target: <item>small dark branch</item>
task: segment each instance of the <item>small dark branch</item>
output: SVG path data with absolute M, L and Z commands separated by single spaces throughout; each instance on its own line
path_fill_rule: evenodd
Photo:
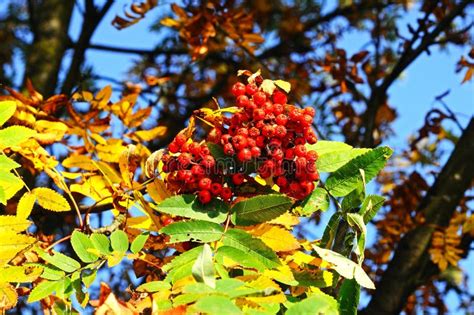
M 471 161 L 474 150 L 474 118 L 471 118 L 470 122 L 463 133 L 445 166 L 437 177 L 435 182 L 419 204 L 418 210 L 424 214 L 425 220 L 424 224 L 417 227 L 402 237 L 392 259 L 378 284 L 375 292 L 369 304 L 365 310 L 365 314 L 399 314 L 406 303 L 408 298 L 421 285 L 434 276 L 439 273 L 439 269 L 431 262 L 429 252 L 431 245 L 431 237 L 437 226 L 446 226 L 449 222 L 465 193 L 472 183 L 474 176 L 474 165 Z
M 190 52 L 186 49 L 164 49 L 158 47 L 154 49 L 143 49 L 129 48 L 113 46 L 98 44 L 92 44 L 88 45 L 89 50 L 90 49 L 119 53 L 130 54 L 144 55 L 153 57 L 161 54 L 168 55 L 185 55 Z
M 417 48 L 413 48 L 424 28 L 429 15 L 428 13 L 421 23 L 418 29 L 413 36 L 410 42 L 393 69 L 383 80 L 381 84 L 372 89 L 371 95 L 367 104 L 367 109 L 364 118 L 365 128 L 362 142 L 362 146 L 368 147 L 372 147 L 374 144 L 373 132 L 375 128 L 375 123 L 376 115 L 380 106 L 384 103 L 388 89 L 406 68 L 414 62 L 436 39 L 442 32 L 449 28 L 454 19 L 462 14 L 467 6 L 472 2 L 469 0 L 463 0 L 448 14 L 441 20 L 431 32 L 426 32 Z

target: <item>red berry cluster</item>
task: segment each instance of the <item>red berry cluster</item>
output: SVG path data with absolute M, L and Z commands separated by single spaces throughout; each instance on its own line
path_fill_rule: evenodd
M 209 135 L 208 140 L 222 145 L 225 155 L 236 156 L 239 162 L 256 161 L 258 165 L 257 172 L 262 178 L 271 178 L 280 187 L 280 191 L 294 198 L 302 199 L 311 193 L 314 188 L 314 182 L 320 178 L 315 165 L 318 153 L 306 149 L 305 143 L 313 144 L 317 142 L 317 138 L 311 126 L 315 113 L 314 108 L 307 108 L 301 109 L 287 103 L 287 94 L 277 89 L 270 95 L 264 92 L 260 84 L 262 81 L 261 76 L 256 82 L 245 85 L 239 82 L 233 85 L 231 91 L 235 97 L 237 106 L 243 110 L 224 121 L 226 126 L 213 129 Z M 244 175 L 236 172 L 233 176 L 234 183 L 243 181 Z
M 180 193 L 197 193 L 199 201 L 203 204 L 209 203 L 213 197 L 219 197 L 225 201 L 230 201 L 233 194 L 231 189 L 223 184 L 223 177 L 216 167 L 216 162 L 214 158 L 210 153 L 209 148 L 204 144 L 188 141 L 187 137 L 183 134 L 178 134 L 168 146 L 168 151 L 173 154 L 166 154 L 162 156 L 163 166 L 163 172 L 168 173 L 166 180 L 166 184 L 170 190 Z

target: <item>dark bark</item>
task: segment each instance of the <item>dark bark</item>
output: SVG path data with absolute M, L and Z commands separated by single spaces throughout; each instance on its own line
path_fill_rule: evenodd
M 402 309 L 408 298 L 417 288 L 439 272 L 436 266 L 431 262 L 429 252 L 432 234 L 438 226 L 447 226 L 465 192 L 470 186 L 474 177 L 474 165 L 471 161 L 474 150 L 474 117 L 464 131 L 449 159 L 434 183 L 419 205 L 419 209 L 425 216 L 425 223 L 417 227 L 402 238 L 387 269 L 384 273 L 370 302 L 365 310 L 365 314 L 398 314 Z
M 29 78 L 37 90 L 45 96 L 49 96 L 53 95 L 57 86 L 59 72 L 64 54 L 68 44 L 68 31 L 72 13 L 74 6 L 74 1 L 54 0 L 28 0 L 28 7 L 30 14 L 30 27 L 33 33 L 33 43 L 25 50 L 26 58 L 24 81 Z

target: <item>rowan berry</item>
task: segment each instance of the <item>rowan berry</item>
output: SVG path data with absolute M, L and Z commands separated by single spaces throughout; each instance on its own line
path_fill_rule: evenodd
M 286 104 L 287 102 L 287 96 L 282 92 L 277 90 L 273 93 L 272 98 L 274 103 L 282 104 Z
M 168 146 L 168 150 L 172 153 L 177 153 L 179 151 L 179 147 L 176 142 L 171 142 Z
M 295 155 L 299 157 L 305 157 L 306 155 L 306 148 L 303 144 L 299 144 L 295 146 L 294 151 Z
M 288 120 L 288 116 L 284 114 L 280 114 L 276 117 L 275 121 L 278 125 L 285 126 L 287 124 Z
M 260 91 L 259 91 L 254 94 L 253 95 L 253 100 L 256 104 L 257 106 L 261 106 L 265 103 L 266 99 L 266 96 L 264 92 Z
M 240 96 L 241 95 L 245 94 L 246 90 L 246 86 L 242 83 L 238 82 L 232 86 L 231 93 L 236 97 Z
M 284 138 L 286 135 L 287 131 L 285 127 L 281 125 L 277 125 L 275 128 L 275 136 L 277 136 L 279 138 Z
M 316 116 L 315 115 L 315 109 L 311 107 L 307 107 L 305 108 L 304 109 L 304 113 L 311 116 L 312 117 Z
M 247 84 L 246 87 L 246 92 L 248 95 L 252 95 L 256 93 L 258 90 L 258 89 L 257 85 L 252 83 L 253 84 Z
M 247 137 L 241 135 L 237 135 L 231 139 L 235 150 L 239 151 L 247 147 L 248 144 Z
M 202 204 L 206 204 L 210 202 L 212 198 L 211 195 L 211 193 L 207 190 L 201 190 L 198 195 L 199 200 Z
M 255 108 L 253 112 L 253 116 L 254 120 L 263 120 L 265 117 L 265 112 L 264 110 L 260 108 Z
M 244 148 L 238 152 L 237 157 L 239 161 L 243 162 L 251 160 L 252 157 L 250 149 Z
M 260 156 L 261 155 L 261 151 L 259 147 L 255 146 L 254 146 L 250 149 L 252 157 L 254 157 L 255 158 Z
M 232 193 L 233 194 L 230 188 L 226 187 L 224 187 L 221 192 L 220 194 L 221 198 L 225 201 L 229 201 L 232 197 Z
M 215 160 L 213 156 L 211 155 L 207 155 L 203 156 L 201 161 L 200 163 L 203 167 L 207 169 L 211 169 L 214 168 L 215 164 Z
M 245 95 L 240 95 L 237 99 L 237 106 L 241 108 L 244 108 L 248 106 L 249 102 L 249 98 Z
M 180 148 L 187 140 L 186 136 L 183 134 L 179 134 L 175 137 L 174 141 Z
M 231 143 L 227 143 L 226 145 L 225 143 L 223 150 L 224 150 L 224 154 L 229 155 L 231 156 L 235 154 L 235 152 L 234 148 Z
M 260 135 L 260 130 L 255 127 L 251 127 L 253 128 L 250 128 L 249 132 L 249 136 L 254 138 Z
M 222 185 L 219 183 L 212 183 L 211 188 L 210 190 L 213 195 L 216 196 L 217 196 L 221 193 L 222 189 Z
M 232 182 L 236 185 L 241 185 L 245 180 L 245 178 L 243 174 L 241 173 L 237 173 L 232 175 Z
M 199 188 L 199 189 L 204 190 L 209 190 L 211 189 L 212 181 L 210 178 L 205 177 L 201 179 L 198 184 Z

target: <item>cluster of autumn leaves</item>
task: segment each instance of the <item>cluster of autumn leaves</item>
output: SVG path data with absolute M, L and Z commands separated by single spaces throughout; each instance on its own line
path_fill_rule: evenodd
M 0 307 L 7 309 L 16 306 L 19 295 L 28 296 L 28 302 L 40 301 L 43 308 L 71 309 L 73 295 L 82 307 L 94 306 L 102 312 L 111 311 L 134 314 L 145 310 L 182 312 L 272 314 L 284 309 L 289 314 L 300 314 L 317 307 L 329 314 L 357 312 L 359 287 L 374 288 L 374 284 L 362 268 L 366 237 L 366 225 L 381 207 L 384 198 L 365 194 L 365 184 L 376 176 L 392 153 L 389 148 L 357 149 L 343 143 L 322 141 L 311 147 L 319 153 L 318 169 L 329 176 L 302 203 L 279 193 L 277 186 L 256 176 L 254 186 L 245 188 L 253 197 L 229 204 L 216 200 L 207 205 L 200 204 L 193 195 L 173 195 L 165 188 L 160 151 L 151 153 L 145 144 L 166 134 L 166 129 L 158 126 L 142 130 L 143 123 L 151 113 L 150 107 L 139 108 L 136 94 L 126 95 L 116 102 L 111 101 L 111 88 L 106 87 L 95 95 L 88 92 L 77 93 L 70 99 L 58 95 L 45 100 L 30 86 L 30 97 L 10 91 L 11 95 L 2 97 L 0 103 L 0 201 L 11 214 L 0 216 Z M 132 260 L 136 274 L 144 279 L 143 285 L 132 290 L 132 298 L 125 302 L 117 298 L 106 285 L 102 285 L 100 299 L 90 300 L 91 287 L 100 268 L 109 268 L 120 263 L 124 259 Z M 71 234 L 49 243 L 36 237 L 31 227 L 31 214 L 44 211 L 75 212 L 78 226 Z M 336 201 L 336 209 L 320 240 L 312 241 L 295 237 L 293 233 L 301 218 L 329 209 L 329 198 Z M 192 136 L 200 121 L 208 123 L 238 108 L 198 111 L 191 119 L 186 131 Z M 337 228 L 342 219 L 348 223 L 355 250 L 350 247 L 339 253 L 330 250 L 335 242 Z M 91 217 L 110 209 L 115 219 L 114 224 L 96 229 L 89 225 Z M 45 172 L 50 181 L 49 187 L 35 187 L 35 179 Z M 63 242 L 70 242 L 74 251 L 73 255 L 61 253 Z M 113 122 L 118 120 L 123 134 L 111 135 Z M 62 110 L 67 118 L 58 119 L 52 114 Z M 170 217 L 176 219 L 173 224 L 165 224 Z

